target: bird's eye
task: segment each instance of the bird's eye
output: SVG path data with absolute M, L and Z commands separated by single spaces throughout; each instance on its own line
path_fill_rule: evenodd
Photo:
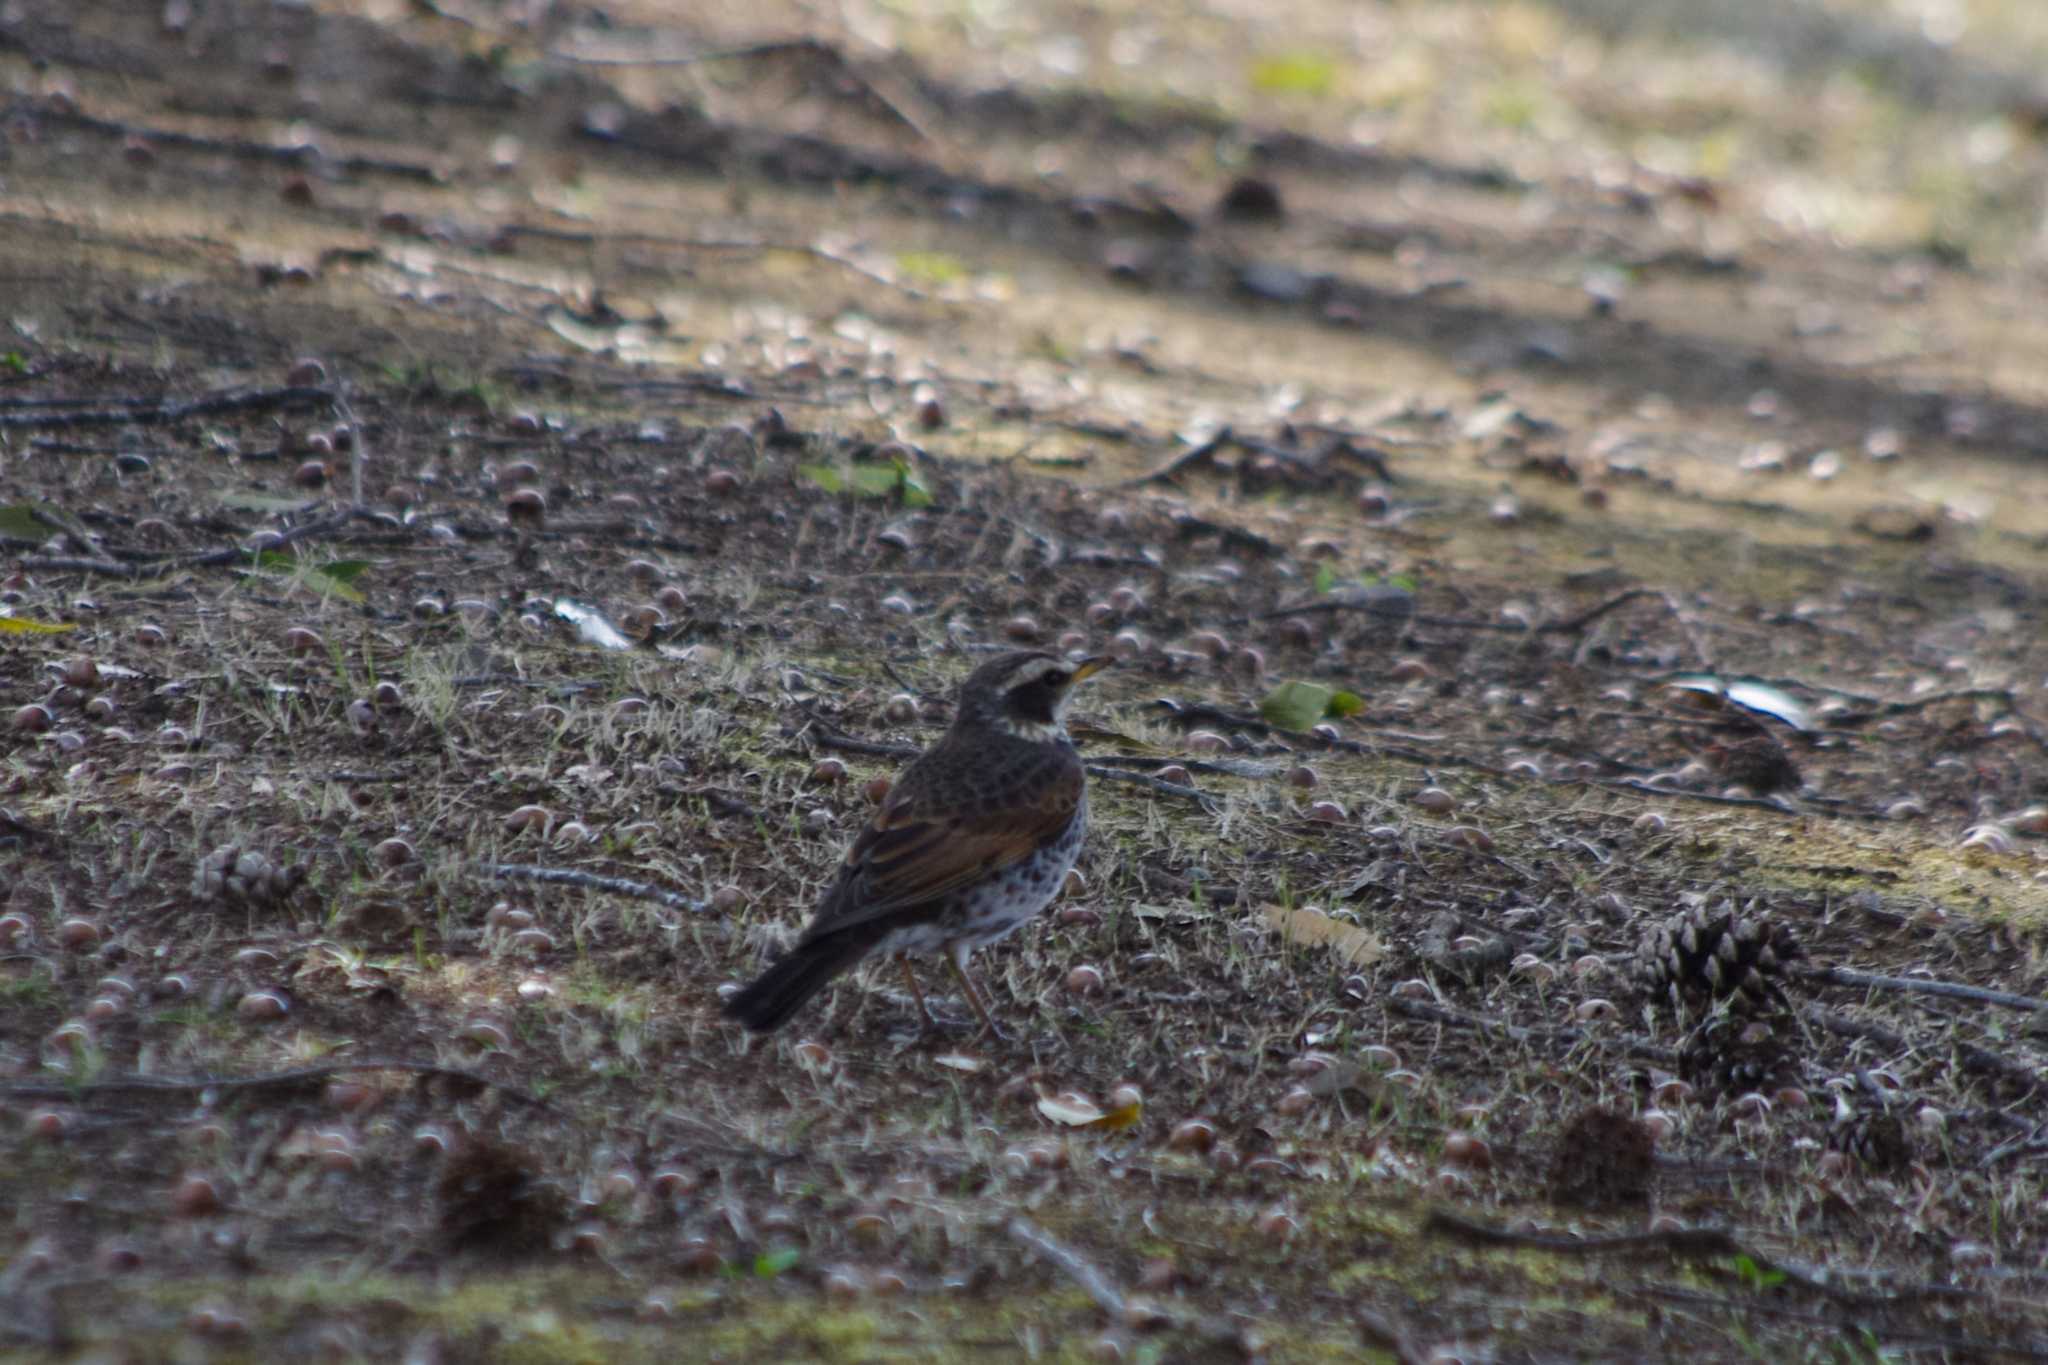
M 1042 680 L 1047 684 L 1056 688 L 1065 686 L 1071 680 L 1071 674 L 1063 670 L 1052 670 L 1043 675 Z

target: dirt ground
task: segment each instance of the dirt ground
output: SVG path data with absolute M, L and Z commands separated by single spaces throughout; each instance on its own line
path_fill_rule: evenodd
M 900 3 L 578 6 L 462 0 L 0 0 L 0 1355 L 91 1360 L 1878 1360 L 2048 1359 L 2048 291 L 2048 15 L 2029 3 L 1313 3 L 1298 6 Z M 927 963 L 936 1026 L 881 964 L 845 978 L 776 1036 L 744 1037 L 717 1006 L 800 926 L 884 780 L 946 724 L 953 686 L 986 652 L 1023 643 L 1117 655 L 1075 708 L 1097 821 L 1080 872 L 1043 922 L 977 959 L 1009 1036 L 976 1038 L 962 997 Z

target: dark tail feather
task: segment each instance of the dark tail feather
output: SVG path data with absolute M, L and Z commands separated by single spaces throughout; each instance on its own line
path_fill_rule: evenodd
M 780 1028 L 801 1007 L 832 980 L 860 960 L 875 943 L 874 937 L 854 931 L 841 931 L 797 946 L 724 1004 L 723 1013 L 753 1031 L 765 1032 Z

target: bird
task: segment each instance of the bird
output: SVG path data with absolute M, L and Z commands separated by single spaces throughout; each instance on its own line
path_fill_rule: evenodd
M 941 738 L 903 770 L 861 833 L 853 840 L 809 924 L 792 949 L 723 1003 L 723 1014 L 757 1033 L 778 1029 L 836 976 L 872 955 L 896 956 L 921 1012 L 931 1017 L 908 959 L 911 954 L 943 952 L 985 1034 L 1002 1035 L 966 968 L 971 951 L 1007 936 L 1040 913 L 1058 893 L 1079 856 L 1088 824 L 1085 769 L 1062 718 L 1075 687 L 1109 663 L 1098 656 L 1071 662 L 1044 651 L 1020 650 L 1000 654 L 977 667 L 961 685 L 954 721 Z

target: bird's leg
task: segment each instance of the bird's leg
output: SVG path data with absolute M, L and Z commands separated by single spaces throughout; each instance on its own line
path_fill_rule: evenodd
M 947 955 L 950 967 L 957 978 L 970 1005 L 982 1023 L 983 1034 L 1006 1040 L 1007 1036 L 995 1022 L 966 969 L 965 961 L 966 950 L 963 944 Z
M 912 967 L 908 954 L 898 954 L 897 959 L 902 969 L 904 977 L 921 1017 L 921 1026 L 929 1026 L 933 1021 L 932 1011 L 923 994 Z

